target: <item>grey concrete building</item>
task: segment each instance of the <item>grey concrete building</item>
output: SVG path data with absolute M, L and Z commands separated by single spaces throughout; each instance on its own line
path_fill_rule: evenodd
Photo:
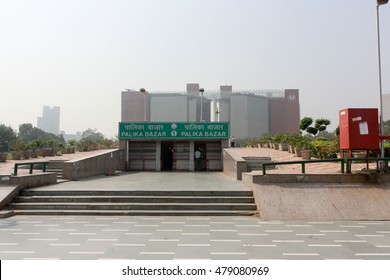
M 384 94 L 382 95 L 383 115 L 383 120 L 385 121 L 390 120 L 390 93 L 388 94 Z
M 243 91 L 233 91 L 232 86 L 228 85 L 221 86 L 219 91 L 208 91 L 200 92 L 198 83 L 187 84 L 187 92 L 144 92 L 132 90 L 122 91 L 122 115 L 121 122 L 203 122 L 230 122 L 230 135 L 238 139 L 255 138 L 265 134 L 277 132 L 297 133 L 300 118 L 299 113 L 299 90 L 263 90 Z M 294 99 L 289 98 L 292 91 L 294 95 Z

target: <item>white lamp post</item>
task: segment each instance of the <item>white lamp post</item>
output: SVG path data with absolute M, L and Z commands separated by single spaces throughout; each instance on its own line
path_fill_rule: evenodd
M 218 107 L 216 111 L 217 117 L 217 122 L 220 122 L 220 115 L 221 111 Z
M 143 87 L 142 89 L 141 87 L 140 92 L 144 94 L 144 122 L 148 121 L 147 120 L 147 92 Z
M 377 40 L 378 56 L 378 60 L 379 80 L 379 84 L 380 104 L 380 135 L 383 135 L 384 131 L 383 116 L 383 112 L 382 91 L 382 81 L 381 60 L 380 39 L 380 35 L 379 14 L 379 8 L 380 6 L 388 3 L 388 0 L 377 0 L 376 12 L 377 26 Z M 380 142 L 381 152 L 381 156 L 383 159 L 384 155 L 384 148 L 383 141 L 381 138 Z
M 200 88 L 199 91 L 201 95 L 201 99 L 200 110 L 201 111 L 200 114 L 200 121 L 203 122 L 203 97 L 204 89 L 202 88 Z

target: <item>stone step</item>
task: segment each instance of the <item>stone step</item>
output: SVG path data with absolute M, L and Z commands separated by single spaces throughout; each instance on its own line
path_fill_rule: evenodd
M 93 203 L 102 202 L 129 203 L 254 203 L 254 198 L 249 196 L 243 197 L 236 197 L 228 196 L 230 197 L 218 196 L 19 196 L 15 198 L 15 203 L 40 203 L 44 202 L 53 203 L 76 203 L 89 202 Z
M 255 215 L 257 212 L 257 207 L 254 201 L 253 192 L 245 190 L 241 191 L 203 191 L 189 190 L 167 191 L 123 190 L 42 190 L 26 189 L 15 199 L 14 203 L 8 204 L 8 210 L 15 214 L 34 215 L 151 215 L 222 215 L 226 216 L 231 215 Z
M 47 166 L 46 167 L 46 172 L 55 172 L 57 173 L 57 177 L 58 179 L 62 179 L 63 167 L 64 160 L 51 160 Z
M 22 192 L 21 196 L 212 196 L 235 197 L 243 197 L 248 196 L 253 197 L 253 191 L 196 191 L 192 190 L 176 191 L 151 191 L 137 190 L 131 191 L 109 190 L 110 191 L 102 190 L 34 190 L 30 189 Z
M 179 211 L 175 210 L 175 211 L 166 210 L 154 211 L 127 211 L 113 210 L 109 211 L 93 210 L 32 210 L 14 210 L 12 213 L 15 215 L 64 215 L 79 216 L 83 215 L 100 216 L 252 216 L 257 214 L 257 211 L 213 211 L 212 210 L 206 211 L 183 210 Z
M 180 211 L 185 210 L 199 211 L 204 210 L 215 211 L 219 210 L 226 211 L 236 210 L 241 211 L 256 211 L 256 204 L 252 204 L 248 203 L 244 204 L 227 204 L 219 203 L 221 204 L 209 203 L 13 203 L 9 205 L 11 210 L 19 210 L 23 209 L 28 210 L 100 210 L 104 211 L 109 210 L 141 210 L 145 211 L 158 210 L 156 211 L 165 210 L 176 210 Z
M 272 159 L 269 157 L 243 157 L 247 163 L 247 170 L 248 172 L 258 170 L 262 170 L 263 163 L 267 163 L 272 162 Z M 276 168 L 273 166 L 271 167 L 267 167 L 267 169 L 274 168 L 272 169 Z

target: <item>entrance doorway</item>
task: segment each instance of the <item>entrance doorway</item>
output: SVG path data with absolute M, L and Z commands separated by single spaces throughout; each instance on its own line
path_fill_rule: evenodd
M 195 171 L 205 171 L 207 168 L 207 162 L 206 143 L 204 142 L 196 142 L 194 143 L 195 157 Z
M 161 145 L 161 163 L 162 161 L 161 170 L 164 171 L 172 171 L 173 169 L 173 142 L 162 142 Z

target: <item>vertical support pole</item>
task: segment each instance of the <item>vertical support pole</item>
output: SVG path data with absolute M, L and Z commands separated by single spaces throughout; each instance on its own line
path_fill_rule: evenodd
M 195 171 L 195 166 L 194 157 L 195 149 L 194 140 L 190 140 L 190 149 L 188 150 L 190 150 L 189 154 L 190 152 L 189 159 L 189 170 L 191 171 Z
M 161 171 L 161 141 L 156 141 L 156 171 Z

